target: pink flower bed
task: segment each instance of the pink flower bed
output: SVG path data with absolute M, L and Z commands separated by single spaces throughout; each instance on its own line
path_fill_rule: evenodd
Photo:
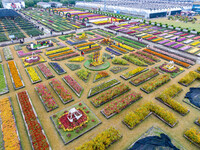
M 32 55 L 33 52 L 30 52 L 24 53 L 24 51 L 20 50 L 22 51 L 17 51 L 17 52 L 19 56 L 19 57 L 23 57 L 27 56 Z M 34 52 L 37 54 L 38 53 L 42 53 L 42 50 L 35 50 Z
M 46 78 L 47 78 L 47 79 L 55 76 L 53 74 L 46 65 L 42 63 L 43 64 L 38 64 L 38 67 Z

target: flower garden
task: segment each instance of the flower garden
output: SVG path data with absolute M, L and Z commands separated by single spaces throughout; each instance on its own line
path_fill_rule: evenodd
M 52 46 L 42 47 L 37 45 L 35 49 L 30 49 L 32 43 L 37 43 L 37 41 L 21 44 L 14 44 L 0 48 L 0 63 L 1 61 L 0 70 L 0 127 L 0 149 L 71 149 L 75 149 L 79 150 L 96 148 L 97 149 L 109 149 L 114 150 L 131 148 L 139 141 L 151 135 L 163 138 L 171 139 L 171 143 L 169 147 L 175 147 L 179 149 L 190 149 L 195 150 L 199 148 L 199 129 L 192 128 L 200 124 L 199 113 L 199 90 L 200 68 L 195 59 L 189 57 L 186 55 L 199 56 L 199 49 L 198 36 L 193 34 L 188 34 L 170 29 L 168 30 L 160 27 L 138 22 L 134 22 L 103 26 L 107 22 L 103 18 L 107 20 L 107 16 L 94 14 L 89 12 L 76 11 L 73 9 L 63 8 L 64 16 L 60 17 L 58 14 L 63 10 L 59 7 L 55 12 L 24 10 L 22 12 L 33 19 L 38 21 L 45 26 L 58 32 L 63 31 L 78 29 L 75 33 L 67 32 L 67 34 L 55 36 L 52 38 L 41 39 L 38 43 L 51 41 Z M 101 28 L 90 28 L 76 20 L 72 22 L 73 16 L 78 14 L 80 19 L 88 16 L 94 26 L 100 24 Z M 26 23 L 20 19 L 15 20 L 20 28 Z M 64 18 L 68 10 L 72 16 L 72 18 Z M 101 64 L 110 63 L 104 69 L 100 68 Z M 156 46 L 147 46 L 146 41 L 151 42 Z M 136 39 L 140 36 L 144 41 Z M 165 48 L 173 49 L 173 53 Z M 182 55 L 177 54 L 176 51 L 180 52 Z M 81 27 L 86 29 L 80 31 Z M 116 35 L 115 32 L 121 33 Z M 143 135 L 144 131 L 148 131 Z

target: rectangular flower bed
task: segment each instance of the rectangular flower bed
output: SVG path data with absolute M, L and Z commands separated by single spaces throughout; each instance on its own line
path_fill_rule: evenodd
M 81 97 L 82 94 L 84 89 L 83 89 L 79 83 L 74 79 L 70 76 L 68 75 L 66 76 L 65 76 L 62 78 L 63 80 L 71 89 L 78 97 Z
M 63 47 L 65 48 L 61 48 L 54 50 L 48 51 L 44 54 L 48 56 L 49 55 L 51 55 L 63 52 L 70 50 L 70 48 L 68 47 Z
M 88 82 L 89 78 L 91 74 L 92 73 L 84 69 L 80 69 L 82 70 L 79 70 L 76 74 L 79 78 L 85 82 Z
M 54 58 L 50 59 L 53 61 L 60 61 L 74 57 L 79 56 L 79 54 L 73 51 L 72 53 L 65 55 Z
M 125 70 L 129 68 L 127 67 L 125 67 L 115 66 L 111 68 L 110 71 L 114 73 L 115 74 L 116 74 Z
M 155 64 L 154 60 L 150 59 L 150 58 L 143 55 L 139 53 L 135 52 L 131 52 L 129 55 L 134 57 L 134 58 L 138 59 L 143 62 L 148 63 L 146 64 L 151 65 Z
M 140 74 L 148 70 L 148 68 L 140 67 L 139 67 L 135 69 L 125 73 L 120 76 L 122 78 L 125 80 L 127 80 Z
M 198 139 L 200 138 L 200 134 L 199 131 L 198 131 L 194 128 L 189 128 L 191 129 L 187 129 L 184 133 L 184 137 L 195 145 L 199 148 L 200 148 L 200 143 Z
M 101 49 L 101 46 L 97 46 L 89 48 L 83 50 L 83 51 L 85 54 L 93 52 Z
M 155 80 L 150 81 L 142 86 L 140 89 L 146 93 L 148 94 L 152 92 L 157 89 L 157 88 L 170 81 L 170 75 L 166 74 L 162 74 L 164 75 L 161 75 L 154 79 Z
M 70 70 L 74 71 L 81 68 L 81 65 L 79 64 L 66 64 L 66 65 Z
M 127 50 L 124 49 L 115 45 L 111 45 L 109 46 L 121 52 L 122 53 L 127 53 Z
M 36 68 L 30 67 L 26 67 L 28 68 L 25 68 L 26 73 L 27 71 L 28 76 L 31 81 L 32 85 L 33 84 L 43 81 L 42 80 L 35 69 Z
M 22 49 L 21 51 L 17 51 L 18 56 L 20 57 L 24 57 L 32 55 L 33 52 L 29 52 L 25 53 Z M 40 53 L 42 53 L 42 50 L 35 50 L 34 52 L 35 54 Z
M 130 90 L 130 92 L 117 99 L 114 100 L 105 106 L 101 111 L 102 114 L 108 119 L 119 113 L 124 109 L 133 103 L 142 98 L 141 95 L 141 94 L 135 92 L 131 92 Z
M 164 44 L 170 41 L 171 40 L 165 40 L 158 42 L 158 44 Z
M 48 88 L 47 89 L 46 85 L 42 84 L 37 84 L 35 88 L 36 91 L 38 96 L 41 101 L 47 112 L 49 112 L 57 108 L 58 108 L 58 106 L 56 102 L 55 101 L 55 100 L 52 95 Z
M 0 100 L 0 125 L 1 127 L 0 131 L 2 135 L 3 145 L 1 145 L 1 148 L 4 149 L 9 149 L 22 150 L 21 142 L 20 139 L 15 117 L 14 112 L 11 101 L 10 97 L 7 97 Z
M 58 75 L 61 75 L 66 73 L 66 72 L 58 63 L 54 62 L 49 62 L 49 64 Z
M 175 49 L 176 49 L 181 47 L 185 45 L 183 44 L 178 44 L 171 47 Z
M 51 148 L 46 135 L 42 127 L 35 110 L 33 106 L 29 96 L 27 92 L 28 91 L 23 91 L 16 94 L 18 103 L 20 108 L 23 119 L 25 124 L 26 130 L 27 130 L 29 139 L 31 143 L 31 146 L 33 150 L 43 149 L 47 150 L 51 150 Z
M 121 84 L 119 85 L 118 85 L 98 95 L 94 98 L 91 101 L 91 102 L 95 107 L 99 107 L 104 104 L 112 100 L 129 91 L 130 90 L 129 86 L 125 85 L 126 84 Z
M 99 71 L 101 72 L 97 72 L 94 77 L 93 82 L 93 83 L 101 80 L 110 76 L 106 71 Z
M 43 64 L 40 64 L 37 66 L 45 78 L 48 79 L 55 77 L 54 76 L 52 72 L 50 70 L 46 65 L 47 64 L 41 63 Z
M 13 56 L 11 51 L 9 47 L 4 47 L 3 49 L 3 53 L 6 60 L 6 61 L 14 59 L 13 58 Z
M 12 83 L 15 90 L 21 89 L 21 88 L 25 87 L 24 83 L 20 74 L 20 72 L 19 72 L 15 62 L 13 61 L 9 61 L 7 65 L 8 65 L 8 67 Z
M 5 94 L 9 92 L 8 84 L 7 83 L 4 69 L 3 64 L 0 64 L 0 95 L 1 95 Z
M 122 58 L 138 66 L 144 66 L 144 67 L 149 65 L 143 61 L 138 59 L 138 58 L 133 57 L 135 56 L 128 55 L 124 55 Z
M 121 82 L 116 79 L 111 79 L 113 80 L 110 80 L 94 87 L 89 90 L 88 97 L 89 98 L 93 96 L 106 90 L 120 83 Z
M 64 105 L 65 104 L 66 104 L 74 100 L 70 92 L 68 92 L 68 91 L 61 83 L 58 79 L 52 79 L 50 83 L 49 83 L 55 92 L 58 96 Z
M 182 85 L 187 87 L 188 86 L 192 84 L 196 79 L 200 79 L 200 74 L 194 71 L 190 71 L 190 72 L 180 79 L 178 83 Z
M 106 51 L 107 51 L 113 54 L 118 56 L 121 55 L 122 55 L 122 54 L 108 47 L 106 47 Z
M 66 50 L 63 52 L 58 52 L 54 54 L 48 55 L 48 58 L 51 59 L 58 57 L 64 56 L 69 54 L 74 53 L 74 51 L 69 49 L 70 50 Z
M 71 45 L 75 45 L 83 43 L 86 43 L 88 41 L 83 40 L 75 42 L 73 42 L 69 40 L 65 42 Z
M 82 102 L 76 104 L 62 110 L 52 115 L 50 118 L 54 125 L 58 133 L 62 140 L 65 145 L 75 140 L 91 130 L 100 124 L 101 124 L 101 122 L 97 116 L 91 111 L 87 105 Z M 79 112 L 78 114 L 82 116 L 78 119 L 77 120 L 74 116 L 72 122 L 69 121 L 68 116 L 70 109 L 71 109 L 74 108 Z M 77 117 L 77 114 L 76 115 Z M 77 123 L 74 123 L 75 122 Z
M 171 46 L 176 44 L 176 42 L 170 42 L 166 44 L 163 45 L 167 46 Z

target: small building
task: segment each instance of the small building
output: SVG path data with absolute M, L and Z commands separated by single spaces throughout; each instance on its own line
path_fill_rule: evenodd
M 52 7 L 56 8 L 64 6 L 63 5 L 63 4 L 59 2 L 49 2 L 49 3 L 51 6 Z
M 22 8 L 25 8 L 25 4 L 24 0 L 2 0 L 2 2 L 3 8 L 7 9 L 11 9 L 18 10 Z
M 50 8 L 51 6 L 52 5 L 46 2 L 39 2 L 38 1 L 37 6 L 39 6 L 43 8 Z

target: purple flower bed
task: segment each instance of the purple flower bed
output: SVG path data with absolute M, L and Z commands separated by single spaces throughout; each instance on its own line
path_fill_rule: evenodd
M 185 38 L 181 38 L 176 41 L 181 42 L 187 39 Z
M 147 33 L 152 34 L 158 31 L 151 31 Z
M 185 37 L 190 38 L 191 38 L 195 36 L 196 35 L 189 35 Z
M 171 48 L 175 48 L 176 49 L 181 47 L 185 45 L 183 44 L 178 44 L 174 46 Z
M 176 32 L 178 33 L 174 33 L 174 35 L 179 35 L 183 33 L 184 32 Z
M 59 42 L 56 44 L 59 46 L 63 46 L 63 47 L 67 45 L 63 44 L 65 43 Z
M 179 36 L 175 36 L 169 39 L 174 40 L 177 38 L 179 38 Z
M 171 31 L 169 30 L 164 30 L 163 32 L 165 33 Z
M 164 34 L 157 35 L 161 37 L 167 35 L 167 33 L 162 33 Z
M 108 47 L 106 47 L 106 50 L 110 52 L 110 53 L 114 53 L 113 54 L 118 56 L 122 54 L 118 52 L 117 52 L 114 50 Z
M 179 68 L 177 66 L 175 70 L 171 71 L 167 69 L 164 68 L 164 66 L 168 65 L 166 64 L 161 64 L 163 65 L 159 66 L 160 69 L 165 72 L 172 73 L 180 71 L 179 70 Z
M 169 40 L 164 40 L 157 43 L 162 44 L 169 42 Z
M 93 41 L 101 39 L 103 39 L 103 37 L 98 35 L 96 35 L 96 38 L 89 39 L 89 41 Z
M 177 43 L 175 42 L 170 42 L 164 45 L 167 46 L 171 46 Z
M 20 58 L 21 57 L 32 55 L 33 52 L 30 52 L 24 53 L 24 51 L 17 51 L 17 52 Z M 38 53 L 42 53 L 42 50 L 35 50 L 34 52 L 37 54 Z
M 181 48 L 179 49 L 183 51 L 190 49 L 191 47 L 192 46 L 187 46 L 189 45 L 185 46 Z

